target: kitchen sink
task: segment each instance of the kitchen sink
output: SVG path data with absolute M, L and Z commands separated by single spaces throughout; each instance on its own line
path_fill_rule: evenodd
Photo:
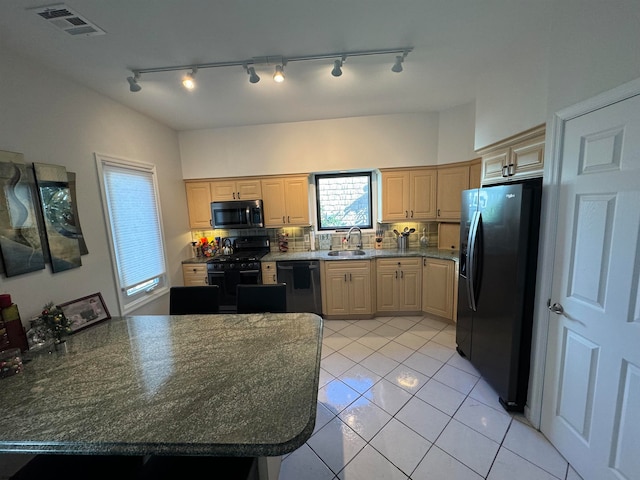
M 333 250 L 328 253 L 328 256 L 332 256 L 333 257 L 337 256 L 342 257 L 347 257 L 365 255 L 365 251 L 361 250 Z

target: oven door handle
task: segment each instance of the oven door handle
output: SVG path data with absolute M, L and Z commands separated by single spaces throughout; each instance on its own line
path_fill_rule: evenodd
M 239 272 L 241 275 L 246 274 L 256 274 L 260 272 L 260 270 L 240 270 Z

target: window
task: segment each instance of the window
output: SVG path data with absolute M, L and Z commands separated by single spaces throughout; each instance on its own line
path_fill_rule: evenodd
M 327 174 L 319 174 L 315 176 L 316 186 L 316 195 L 318 230 L 328 230 L 343 229 L 355 226 L 362 228 L 372 228 L 372 211 L 371 172 L 359 173 Z
M 104 213 L 110 235 L 110 243 L 118 290 L 118 294 L 121 314 L 125 314 L 162 294 L 166 288 L 166 272 L 161 220 L 154 165 L 137 163 L 96 154 L 96 161 L 100 175 Z

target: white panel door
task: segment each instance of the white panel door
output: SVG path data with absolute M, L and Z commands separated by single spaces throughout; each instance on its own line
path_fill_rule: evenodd
M 550 320 L 542 411 L 542 431 L 585 480 L 640 479 L 640 103 L 640 96 L 636 96 L 567 121 L 563 135 L 558 222 L 551 305 L 550 309 L 556 313 Z

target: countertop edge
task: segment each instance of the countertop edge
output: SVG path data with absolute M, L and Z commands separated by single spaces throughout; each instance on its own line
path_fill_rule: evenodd
M 294 252 L 270 252 L 261 258 L 261 262 L 278 261 L 314 260 L 329 261 L 366 260 L 384 258 L 422 257 L 456 261 L 459 260 L 459 250 L 439 249 L 435 247 L 428 248 L 423 248 L 402 250 L 394 249 L 363 249 L 364 254 L 355 256 L 329 256 L 330 250 L 302 251 Z M 182 264 L 205 264 L 214 257 L 194 257 L 182 261 Z

